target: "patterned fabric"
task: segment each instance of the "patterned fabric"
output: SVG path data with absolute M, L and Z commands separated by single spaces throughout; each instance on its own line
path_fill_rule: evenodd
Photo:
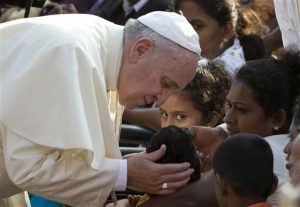
M 219 56 L 215 59 L 219 64 L 220 64 L 232 75 L 242 66 L 244 65 L 246 61 L 245 58 L 243 49 L 240 43 L 239 39 L 236 38 L 234 41 L 234 44 L 225 51 Z

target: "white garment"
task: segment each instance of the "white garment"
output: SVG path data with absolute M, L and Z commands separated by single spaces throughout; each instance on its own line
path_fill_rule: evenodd
M 286 47 L 292 44 L 296 44 L 300 49 L 300 0 L 274 0 L 274 6 L 275 8 L 276 16 L 282 36 L 282 39 L 284 47 Z
M 216 58 L 215 59 L 218 63 L 222 65 L 229 74 L 233 76 L 235 72 L 243 66 L 246 62 L 243 49 L 238 38 L 235 38 L 234 40 L 234 44 L 226 50 L 219 56 Z
M 286 157 L 287 156 L 284 152 L 284 149 L 288 142 L 289 141 L 288 134 L 279 134 L 281 135 L 276 135 L 265 137 L 265 139 L 269 144 L 272 150 L 274 159 L 274 174 L 277 176 L 278 180 L 278 186 L 276 191 L 270 196 L 269 196 L 268 200 L 272 205 L 272 207 L 276 207 L 279 206 L 279 202 L 280 188 L 287 180 L 288 182 L 289 176 L 288 171 L 286 167 L 287 162 Z
M 118 142 L 108 106 L 107 91 L 116 91 L 119 72 L 121 64 L 124 31 L 122 26 L 115 25 L 94 15 L 72 14 L 68 15 L 54 15 L 43 17 L 23 19 L 0 24 L 1 39 L 0 44 L 0 75 L 0 179 L 0 197 L 11 195 L 21 191 L 16 186 L 47 198 L 74 206 L 102 206 L 113 187 L 117 179 L 121 154 L 118 147 Z

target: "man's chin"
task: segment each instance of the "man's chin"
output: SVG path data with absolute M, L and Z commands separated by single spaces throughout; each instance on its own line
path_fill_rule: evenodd
M 131 105 L 129 106 L 124 106 L 125 108 L 130 110 L 135 108 L 137 106 L 133 106 Z

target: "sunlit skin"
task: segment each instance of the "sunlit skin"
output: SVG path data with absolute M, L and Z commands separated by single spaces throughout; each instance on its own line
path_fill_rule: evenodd
M 192 125 L 206 125 L 207 123 L 201 112 L 197 109 L 196 109 L 191 101 L 187 99 L 182 96 L 182 93 L 186 93 L 184 92 L 177 92 L 169 97 L 164 104 L 160 106 L 161 116 L 161 127 L 166 127 L 170 125 L 174 125 L 180 127 L 188 127 Z
M 168 54 L 164 54 L 158 57 L 152 40 L 148 38 L 143 38 L 133 43 L 125 43 L 126 48 L 123 56 L 123 60 L 129 60 L 122 63 L 122 66 L 119 79 L 119 103 L 129 109 L 131 109 L 139 105 L 143 105 L 151 103 L 154 101 L 159 105 L 163 104 L 170 95 L 184 88 L 192 79 L 196 71 L 198 57 L 195 53 L 189 52 L 189 56 L 185 58 L 182 58 L 179 53 L 177 59 Z M 181 50 L 186 50 L 182 48 Z
M 293 119 L 290 127 L 289 130 L 289 135 L 290 139 L 288 143 L 284 149 L 284 151 L 287 155 L 287 158 L 286 158 L 288 162 L 287 167 L 288 171 L 289 169 L 289 174 L 291 178 L 293 165 L 290 161 L 291 152 L 293 143 L 296 138 L 298 134 L 296 127 L 294 123 L 294 121 Z
M 298 135 L 294 141 L 291 148 L 291 153 L 289 159 L 290 168 L 289 170 L 291 178 L 291 183 L 295 186 L 296 186 L 300 185 L 300 135 Z
M 224 122 L 227 123 L 229 134 L 232 135 L 240 132 L 247 133 L 253 133 L 264 137 L 272 135 L 273 129 L 273 119 L 266 117 L 261 106 L 257 103 L 254 97 L 253 91 L 246 85 L 240 81 L 235 81 L 232 85 L 227 98 L 229 104 L 229 108 L 224 119 Z
M 289 169 L 289 173 L 291 178 L 291 183 L 295 186 L 300 185 L 300 135 L 299 135 L 292 141 L 291 145 L 291 149 L 289 152 L 287 168 Z
M 299 162 L 298 163 L 297 170 L 296 168 L 297 173 L 300 173 L 300 142 L 297 137 L 297 143 L 295 144 L 294 144 L 296 141 L 296 138 L 298 135 L 299 134 L 297 130 L 293 119 L 290 127 L 289 132 L 290 139 L 284 150 L 284 151 L 287 155 L 287 159 L 288 163 L 286 166 L 289 171 L 289 174 L 291 178 L 296 176 L 294 172 L 294 171 L 295 162 Z M 298 181 L 300 178 L 300 177 L 298 177 Z
M 216 20 L 210 16 L 207 15 L 203 9 L 198 6 L 198 4 L 192 1 L 185 1 L 180 2 L 178 9 L 182 11 L 184 15 L 194 28 L 198 34 L 200 38 L 200 43 L 202 51 L 201 56 L 212 59 L 218 56 L 228 48 L 227 42 L 233 35 L 232 30 L 224 30 L 225 26 L 220 26 Z

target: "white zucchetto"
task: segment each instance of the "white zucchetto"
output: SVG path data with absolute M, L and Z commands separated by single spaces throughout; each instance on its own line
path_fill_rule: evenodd
M 173 12 L 157 11 L 149 13 L 138 18 L 137 20 L 154 31 L 168 39 L 193 52 L 199 55 L 201 54 L 201 49 L 199 43 L 199 39 L 198 35 L 194 29 L 184 16 Z

